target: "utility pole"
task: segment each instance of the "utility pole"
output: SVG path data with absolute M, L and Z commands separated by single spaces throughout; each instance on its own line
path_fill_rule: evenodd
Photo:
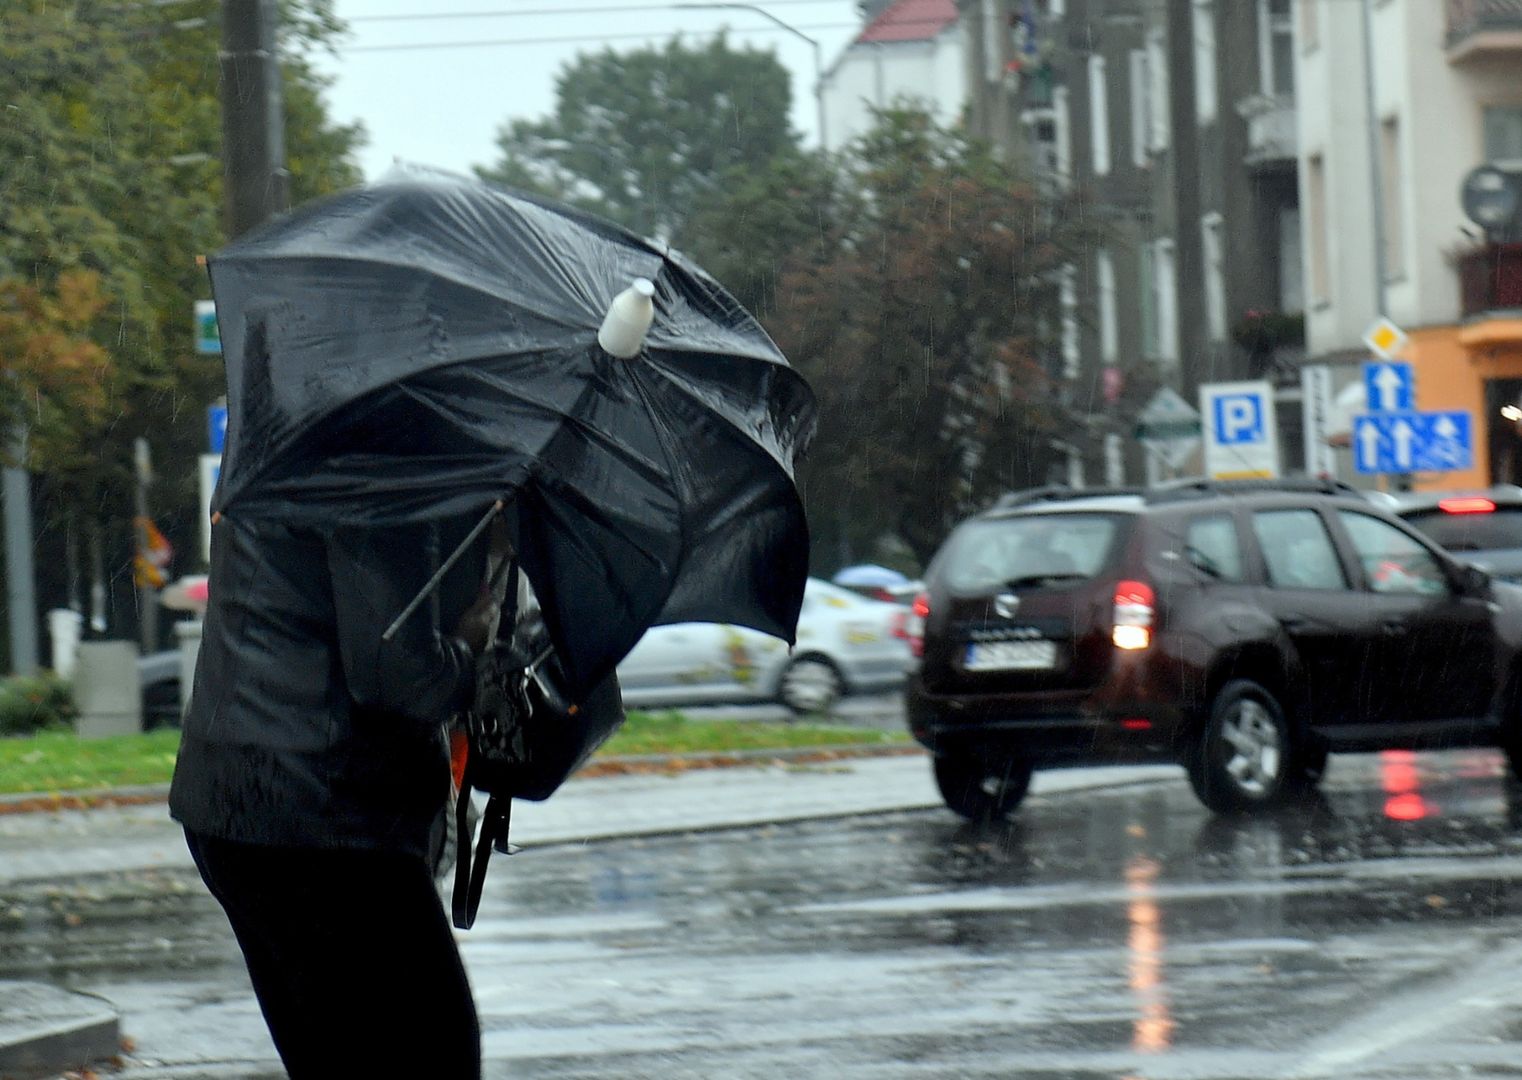
M 3 472 L 5 559 L 8 623 L 11 672 L 18 675 L 32 675 L 38 670 L 38 633 L 33 556 L 33 524 L 30 499 L 30 478 L 25 468 L 27 435 L 24 424 L 12 437 L 15 465 L 5 465 Z
M 1388 223 L 1385 216 L 1385 188 L 1381 158 L 1381 126 L 1377 106 L 1372 0 L 1361 0 L 1364 71 L 1364 88 L 1367 122 L 1366 129 L 1367 151 L 1369 158 L 1372 229 L 1375 313 L 1378 318 L 1388 318 L 1388 268 L 1386 255 Z M 1408 474 L 1397 474 L 1392 478 L 1396 490 L 1404 492 L 1412 490 L 1412 477 Z
M 283 98 L 276 32 L 278 14 L 276 0 L 223 0 L 220 59 L 226 232 L 233 240 L 289 206 L 288 177 L 284 159 Z

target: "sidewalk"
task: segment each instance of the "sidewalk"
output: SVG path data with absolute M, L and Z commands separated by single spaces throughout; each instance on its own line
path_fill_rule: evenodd
M 670 773 L 574 778 L 546 802 L 514 804 L 512 842 L 529 847 L 935 808 L 942 806 L 925 754 L 914 753 L 792 764 L 780 759 L 726 768 L 687 769 Z M 168 817 L 160 788 L 140 793 L 156 801 L 94 809 L 0 814 L 0 887 L 24 882 L 153 869 L 193 869 L 179 829 Z M 0 1075 L 47 1075 L 44 1065 L 67 1066 L 113 1054 L 118 1036 L 116 1016 L 102 1001 L 39 984 L 0 982 Z M 1159 766 L 1080 769 L 1037 773 L 1031 792 L 1034 799 L 1074 790 L 1172 780 L 1180 774 L 1177 767 Z

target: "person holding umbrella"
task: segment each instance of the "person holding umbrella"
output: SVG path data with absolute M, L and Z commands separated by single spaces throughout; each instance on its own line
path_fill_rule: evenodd
M 472 993 L 431 871 L 443 840 L 450 777 L 444 723 L 469 705 L 475 685 L 474 655 L 483 647 L 494 610 L 483 590 L 484 539 L 445 576 L 432 601 L 384 642 L 386 627 L 457 544 L 468 524 L 455 521 L 381 529 L 321 531 L 224 518 L 214 525 L 211 588 L 196 678 L 169 801 L 204 880 L 229 917 L 277 1050 L 291 1076 L 384 1075 L 478 1077 L 479 1033 Z
M 291 1075 L 479 1076 L 479 1031 L 468 982 L 429 870 L 450 789 L 445 720 L 471 707 L 476 653 L 495 623 L 484 525 L 493 520 L 535 599 L 564 699 L 575 708 L 591 701 L 641 635 L 656 622 L 726 621 L 793 641 L 808 567 L 808 531 L 792 470 L 814 432 L 814 396 L 762 329 L 716 282 L 676 253 L 587 214 L 460 177 L 406 173 L 308 205 L 251 232 L 209 260 L 228 381 L 228 433 L 216 492 L 208 614 L 170 802 L 209 887 L 228 913 L 278 1049 Z

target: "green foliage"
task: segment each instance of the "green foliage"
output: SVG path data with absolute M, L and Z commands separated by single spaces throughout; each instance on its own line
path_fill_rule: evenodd
M 181 552 L 193 551 L 198 528 L 195 456 L 205 448 L 204 407 L 224 391 L 221 364 L 193 353 L 192 302 L 211 295 L 199 258 L 223 244 L 218 0 L 186 0 L 173 4 L 120 4 L 112 0 L 14 0 L 0 7 L 0 176 L 6 177 L 0 216 L 0 339 L 12 377 L 0 391 L 0 436 L 26 419 L 40 552 L 57 553 L 38 565 L 42 607 L 58 605 L 64 580 L 76 576 L 82 537 L 102 537 L 103 575 L 131 583 L 119 571 L 130 558 L 134 438 L 149 439 L 157 479 L 149 508 Z M 351 156 L 363 132 L 329 122 L 321 96 L 325 85 L 307 58 L 342 32 L 329 0 L 286 0 L 282 4 L 287 157 L 294 203 L 349 185 L 360 178 Z
M 180 737 L 179 730 L 168 729 L 148 733 L 83 739 L 70 732 L 42 732 L 28 738 L 0 739 L 0 794 L 48 794 L 69 791 L 102 791 L 119 787 L 167 783 L 172 775 Z
M 69 684 L 52 672 L 45 671 L 35 676 L 15 676 L 0 680 L 0 736 L 30 735 L 39 732 L 69 728 L 77 714 L 70 693 Z
M 835 200 L 835 219 L 820 230 L 821 241 L 783 260 L 774 316 L 765 324 L 794 365 L 810 379 L 820 403 L 819 437 L 801 474 L 814 531 L 842 553 L 865 550 L 883 533 L 900 537 L 923 563 L 955 522 L 1002 491 L 1042 481 L 1052 461 L 1051 441 L 1065 422 L 1048 373 L 1059 344 L 1061 275 L 1091 239 L 1079 205 L 1049 195 L 962 133 L 938 129 L 925 113 L 890 109 L 847 156 L 851 198 Z
M 690 46 L 678 39 L 658 48 L 582 55 L 558 75 L 555 114 L 540 121 L 517 120 L 503 127 L 498 138 L 501 159 L 479 172 L 487 179 L 560 198 L 616 220 L 643 235 L 660 236 L 681 246 L 688 214 L 696 201 L 737 171 L 760 168 L 797 144 L 787 122 L 791 96 L 787 71 L 770 52 L 732 48 L 722 36 L 707 44 Z
M 27 738 L 0 738 L 0 794 L 103 790 L 115 787 L 167 783 L 172 776 L 181 732 L 173 728 L 139 734 L 82 739 L 69 732 L 44 731 Z M 626 724 L 598 753 L 599 758 L 625 754 L 642 755 L 685 753 L 720 755 L 737 751 L 848 745 L 902 745 L 908 742 L 907 733 L 873 731 L 855 727 L 726 721 L 692 722 L 677 713 L 653 714 L 632 711 Z M 5 701 L 8 684 L 0 683 L 0 702 Z M 52 678 L 50 694 L 62 683 Z

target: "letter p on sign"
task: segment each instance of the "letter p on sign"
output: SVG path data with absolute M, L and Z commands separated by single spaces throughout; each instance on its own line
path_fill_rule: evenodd
M 1223 395 L 1217 398 L 1215 403 L 1216 417 L 1216 432 L 1219 443 L 1226 445 L 1257 442 L 1263 439 L 1263 424 L 1260 399 L 1253 395 Z

